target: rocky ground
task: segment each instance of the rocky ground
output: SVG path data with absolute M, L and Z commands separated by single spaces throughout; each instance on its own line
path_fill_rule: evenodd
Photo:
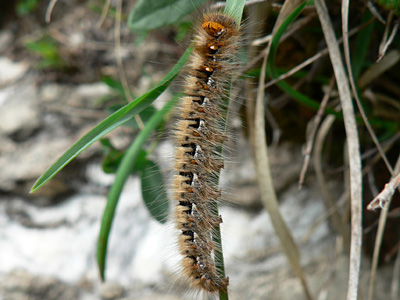
M 99 16 L 88 4 L 78 6 L 76 1 L 61 1 L 55 8 L 51 24 L 44 24 L 44 7 L 26 17 L 8 21 L 0 30 L 0 300 L 73 299 L 158 299 L 162 300 L 193 299 L 197 295 L 188 289 L 179 272 L 179 256 L 176 248 L 177 232 L 171 220 L 162 226 L 151 218 L 141 199 L 139 178 L 132 176 L 126 185 L 120 200 L 110 242 L 105 283 L 100 283 L 95 258 L 95 250 L 101 216 L 105 206 L 107 192 L 115 176 L 103 173 L 100 166 L 102 154 L 99 144 L 95 144 L 76 159 L 42 189 L 34 194 L 29 194 L 29 189 L 37 178 L 75 141 L 107 115 L 104 100 L 115 98 L 115 91 L 101 80 L 102 76 L 118 76 L 114 53 L 112 18 L 107 19 L 100 30 L 96 26 Z M 222 231 L 227 273 L 230 278 L 230 299 L 303 299 L 301 288 L 297 279 L 289 269 L 266 212 L 262 207 L 256 181 L 256 176 L 250 150 L 239 128 L 232 144 L 233 156 L 223 175 L 225 195 L 231 202 L 220 208 L 223 219 Z M 297 181 L 302 162 L 300 146 L 284 144 L 270 152 L 274 176 L 281 204 L 281 210 L 301 249 L 302 261 L 315 299 L 345 299 L 347 283 L 348 261 L 340 240 L 332 231 L 326 217 L 326 207 L 311 173 L 302 191 L 297 190 Z M 133 45 L 128 28 L 122 27 L 122 48 L 125 69 L 134 93 L 139 95 L 166 73 L 182 51 L 182 47 L 161 40 L 155 34 L 149 37 L 146 44 Z M 42 59 L 27 49 L 25 44 L 43 34 L 49 35 L 58 42 L 61 57 L 66 65 L 61 68 L 40 69 L 37 64 Z M 378 271 L 376 299 L 389 299 L 391 265 Z M 121 148 L 129 144 L 134 134 L 129 129 L 120 128 L 109 135 L 114 144 Z M 156 159 L 164 162 L 173 152 L 171 143 L 167 140 L 160 145 Z M 362 300 L 367 293 L 369 262 L 364 258 L 361 280 Z M 340 189 L 336 182 L 331 182 L 331 190 Z

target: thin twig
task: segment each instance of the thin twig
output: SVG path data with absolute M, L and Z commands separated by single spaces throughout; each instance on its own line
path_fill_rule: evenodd
M 46 23 L 50 23 L 51 15 L 54 7 L 57 1 L 58 0 L 51 0 L 49 4 L 48 5 L 45 16 L 45 19 Z
M 385 19 L 381 16 L 371 0 L 368 0 L 366 3 L 367 8 L 369 9 L 373 16 L 383 24 L 387 23 L 386 22 Z
M 394 15 L 395 10 L 391 10 L 389 13 L 388 20 L 386 23 L 384 34 L 382 38 L 382 40 L 379 47 L 379 51 L 378 60 L 376 61 L 380 61 L 384 56 L 388 48 L 392 42 L 396 33 L 397 33 L 398 27 L 399 24 L 396 22 L 392 31 L 388 39 L 387 37 L 389 33 L 389 29 L 392 23 L 392 22 Z
M 325 48 L 295 67 L 290 70 L 287 72 L 272 80 L 265 84 L 264 88 L 267 88 L 286 78 L 291 76 L 305 67 L 311 64 L 317 60 L 328 54 L 329 54 L 328 48 Z M 371 20 L 361 25 L 354 28 L 348 33 L 349 37 L 353 36 L 354 35 L 366 26 L 370 24 L 373 20 Z M 337 40 L 340 45 L 343 41 L 343 38 L 341 38 Z M 253 61 L 249 62 L 252 63 Z
M 392 43 L 397 32 L 399 27 L 399 23 L 397 22 L 396 22 L 393 28 L 392 32 L 384 46 L 382 50 L 382 52 L 379 56 L 377 61 L 379 62 L 384 56 L 388 48 L 391 44 Z
M 341 102 L 348 146 L 348 154 L 350 162 L 350 181 L 351 203 L 351 237 L 350 260 L 349 280 L 347 300 L 353 300 L 357 299 L 359 282 L 359 277 L 361 261 L 362 227 L 361 217 L 362 213 L 362 175 L 359 141 L 354 110 L 351 98 L 351 93 L 348 80 L 346 75 L 332 24 L 330 20 L 326 6 L 323 0 L 315 0 L 314 2 L 319 16 L 326 42 L 328 46 L 331 61 L 335 75 Z
M 114 29 L 115 35 L 115 45 L 116 57 L 118 69 L 119 76 L 123 86 L 124 93 L 129 103 L 133 101 L 133 100 L 125 74 L 121 53 L 121 24 L 122 4 L 122 0 L 119 0 L 117 4 L 117 11 L 115 21 L 115 25 Z M 135 114 L 135 119 L 140 129 L 142 130 L 144 129 L 144 125 L 139 115 L 140 114 Z
M 375 211 L 380 208 L 383 209 L 391 199 L 392 198 L 394 193 L 399 186 L 400 184 L 400 173 L 393 177 L 392 177 L 390 181 L 386 184 L 385 185 L 383 190 L 371 201 L 367 207 L 368 211 L 369 210 Z
M 287 38 L 297 31 L 302 27 L 312 20 L 315 16 L 315 14 L 311 14 L 295 22 L 290 26 L 288 31 L 283 35 L 281 39 L 283 40 Z M 269 35 L 252 41 L 251 46 L 258 46 L 263 44 L 268 43 L 272 40 L 272 36 L 271 34 Z
M 111 0 L 106 0 L 104 3 L 101 16 L 97 24 L 97 26 L 99 29 L 102 25 L 103 24 L 108 12 Z
M 375 209 L 379 207 L 383 208 L 381 214 L 379 218 L 379 222 L 378 229 L 375 241 L 373 259 L 371 266 L 370 278 L 369 289 L 369 294 L 368 299 L 371 300 L 373 299 L 374 288 L 374 284 L 376 273 L 379 255 L 385 227 L 392 198 L 393 194 L 400 183 L 400 155 L 396 164 L 395 169 L 391 172 L 399 173 L 397 176 L 393 177 L 387 185 L 386 183 L 384 190 L 368 205 L 367 209 Z
M 322 100 L 319 108 L 316 115 L 313 120 L 312 125 L 313 126 L 310 134 L 308 135 L 307 140 L 306 148 L 304 152 L 304 160 L 302 168 L 300 174 L 298 189 L 301 191 L 304 180 L 309 164 L 310 159 L 314 141 L 314 138 L 323 115 L 324 111 L 329 99 L 335 83 L 334 77 L 332 77 L 329 87 Z
M 400 59 L 400 52 L 396 49 L 394 49 L 388 52 L 380 61 L 376 63 L 371 66 L 363 73 L 358 82 L 359 88 L 362 89 L 366 88 L 371 82 L 377 78 L 378 78 L 385 72 L 396 64 L 397 64 Z
M 321 190 L 321 193 L 327 205 L 329 211 L 333 210 L 332 219 L 332 223 L 334 227 L 339 233 L 343 240 L 345 251 L 349 252 L 350 246 L 350 240 L 349 233 L 343 221 L 338 209 L 338 204 L 334 201 L 332 197 L 332 193 L 329 191 L 323 171 L 322 164 L 322 150 L 324 143 L 326 137 L 336 118 L 336 117 L 332 115 L 328 115 L 323 122 L 322 122 L 315 139 L 313 162 L 314 162 L 314 168 L 318 184 Z
M 226 2 L 224 1 L 219 1 L 221 2 L 216 2 L 216 3 L 212 5 L 212 9 L 220 9 L 225 7 L 226 6 Z M 247 6 L 260 3 L 270 1 L 268 0 L 248 0 L 247 2 L 246 0 L 245 6 Z M 282 4 L 272 3 L 274 4 L 270 4 L 275 8 L 281 8 L 282 6 Z
M 391 300 L 397 300 L 399 295 L 400 269 L 400 247 L 397 252 L 397 256 L 395 262 L 393 266 L 393 277 L 391 287 Z

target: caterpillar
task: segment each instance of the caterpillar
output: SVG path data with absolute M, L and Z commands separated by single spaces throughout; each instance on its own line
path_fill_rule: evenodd
M 221 192 L 218 188 L 218 180 L 220 171 L 224 165 L 221 153 L 223 143 L 226 138 L 224 131 L 224 114 L 223 102 L 226 97 L 232 75 L 237 68 L 236 57 L 240 35 L 239 26 L 231 16 L 218 12 L 204 14 L 202 23 L 196 31 L 193 41 L 194 46 L 192 55 L 188 64 L 188 73 L 184 85 L 184 95 L 180 101 L 177 124 L 175 130 L 175 140 L 177 144 L 175 163 L 176 174 L 173 180 L 174 197 L 177 202 L 175 217 L 178 229 L 182 231 L 179 240 L 179 249 L 183 257 L 182 265 L 184 273 L 193 285 L 208 292 L 216 292 L 227 289 L 229 278 L 224 278 L 217 267 L 215 257 L 215 247 L 212 235 L 214 228 L 222 222 L 222 218 L 216 212 L 216 202 L 221 198 Z

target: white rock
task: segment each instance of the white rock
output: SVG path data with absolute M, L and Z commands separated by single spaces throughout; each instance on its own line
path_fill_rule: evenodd
M 36 128 L 40 125 L 39 113 L 36 100 L 37 100 L 37 90 L 33 83 L 27 81 L 23 88 L 17 85 L 8 87 L 0 90 L 0 134 L 8 135 L 20 130 L 32 130 Z
M 28 68 L 28 64 L 24 62 L 14 62 L 9 59 L 6 57 L 0 57 L 0 86 L 7 84 L 18 79 L 26 72 Z

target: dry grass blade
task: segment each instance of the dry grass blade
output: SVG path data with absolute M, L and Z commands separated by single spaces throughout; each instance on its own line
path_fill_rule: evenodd
M 370 124 L 368 118 L 366 114 L 359 98 L 353 74 L 351 64 L 350 51 L 348 35 L 348 28 L 349 0 L 344 0 L 342 3 L 342 8 L 343 30 L 343 37 L 344 51 L 347 69 L 349 74 L 350 85 L 358 107 L 366 127 L 378 151 L 386 165 L 388 169 L 392 172 L 392 168 Z M 379 69 L 381 73 L 386 69 L 388 64 L 386 63 Z M 390 57 L 390 62 L 396 61 L 400 58 L 400 54 L 398 52 L 397 59 Z
M 280 212 L 276 194 L 273 185 L 270 170 L 270 166 L 268 156 L 265 129 L 265 123 L 264 114 L 265 110 L 264 103 L 264 88 L 266 65 L 271 44 L 269 44 L 263 60 L 256 102 L 255 121 L 255 153 L 258 179 L 263 203 L 268 212 L 276 234 L 279 239 L 286 256 L 293 271 L 300 279 L 305 295 L 307 299 L 312 299 L 305 277 L 300 264 L 299 251 L 297 246 Z M 276 22 L 273 33 L 279 28 L 282 23 L 287 17 L 302 1 L 286 1 Z
M 385 19 L 381 16 L 377 9 L 374 5 L 372 1 L 370 0 L 368 0 L 366 3 L 367 8 L 369 9 L 373 16 L 383 24 L 387 23 L 386 22 Z
M 359 85 L 360 89 L 364 88 L 377 78 L 378 78 L 385 72 L 396 64 L 397 64 L 400 59 L 400 52 L 397 50 L 392 50 L 377 63 L 373 65 L 360 77 L 359 81 Z
M 295 22 L 290 26 L 288 31 L 282 36 L 281 41 L 285 40 L 286 39 L 294 33 L 296 32 L 302 27 L 312 20 L 315 16 L 315 14 L 310 14 L 304 18 L 299 20 Z M 270 35 L 254 40 L 251 44 L 251 46 L 258 46 L 271 41 L 272 40 L 272 36 L 270 33 Z
M 387 37 L 389 33 L 389 29 L 392 23 L 395 11 L 391 10 L 389 13 L 388 20 L 386 23 L 385 31 L 381 43 L 379 47 L 379 52 L 378 61 L 380 61 L 384 56 L 388 48 L 392 42 L 397 32 L 398 28 L 398 24 L 397 21 L 393 28 L 392 32 L 388 39 Z
M 264 88 L 267 88 L 284 79 L 291 76 L 302 69 L 321 58 L 329 53 L 328 49 L 326 48 L 325 48 L 306 60 L 301 63 L 287 72 L 272 80 L 265 84 Z M 361 29 L 370 24 L 371 21 L 370 21 L 354 28 L 350 31 L 349 32 L 348 37 L 352 36 L 361 30 Z M 341 37 L 338 41 L 339 45 L 340 44 L 344 41 Z M 250 69 L 247 66 L 245 70 Z M 250 66 L 253 64 L 249 64 Z M 283 39 L 285 36 L 284 34 Z
M 351 99 L 351 94 L 349 84 L 341 57 L 339 48 L 329 16 L 325 4 L 322 0 L 315 0 L 315 5 L 322 27 L 326 42 L 328 46 L 331 62 L 334 70 L 341 102 L 348 145 L 348 153 L 350 161 L 350 180 L 351 202 L 351 237 L 350 260 L 349 283 L 348 287 L 347 300 L 353 300 L 357 299 L 359 282 L 359 277 L 361 261 L 362 227 L 361 217 L 362 215 L 362 184 L 361 161 L 359 145 L 359 141 L 354 111 Z
M 400 272 L 400 249 L 399 247 L 397 254 L 397 256 L 395 262 L 393 266 L 393 278 L 391 288 L 391 300 L 395 300 L 398 299 L 399 292 Z
M 369 286 L 369 294 L 368 299 L 371 300 L 373 299 L 374 289 L 374 284 L 380 251 L 382 241 L 387 218 L 393 194 L 398 187 L 400 183 L 400 156 L 396 164 L 395 171 L 391 170 L 392 174 L 394 173 L 398 173 L 398 176 L 393 176 L 389 183 L 385 185 L 385 187 L 373 200 L 368 206 L 367 209 L 371 210 L 375 210 L 379 207 L 383 209 L 379 218 L 379 222 L 377 234 L 374 247 L 373 259 L 371 267 L 370 281 Z
M 56 4 L 57 0 L 51 0 L 49 4 L 48 5 L 45 16 L 45 19 L 46 23 L 50 23 L 51 15 L 55 5 Z
M 350 247 L 350 240 L 349 233 L 344 223 L 343 223 L 341 215 L 339 213 L 336 202 L 332 198 L 331 193 L 328 188 L 323 172 L 322 161 L 322 150 L 324 143 L 326 137 L 336 118 L 332 115 L 328 115 L 322 123 L 318 132 L 315 140 L 313 161 L 317 180 L 323 197 L 327 204 L 328 211 L 333 211 L 332 216 L 332 223 L 335 228 L 339 233 L 343 239 L 344 248 L 345 248 L 347 252 Z
M 384 189 L 371 201 L 367 207 L 368 210 L 370 210 L 374 211 L 380 208 L 385 208 L 390 201 L 394 193 L 400 184 L 400 173 L 399 173 L 388 182 L 390 183 L 385 184 Z
M 106 0 L 104 3 L 101 16 L 97 24 L 97 27 L 100 28 L 104 22 L 108 12 L 111 0 Z
M 393 170 L 368 120 L 367 116 L 363 108 L 357 92 L 355 81 L 353 76 L 351 63 L 349 42 L 348 37 L 348 26 L 349 4 L 349 0 L 344 0 L 342 3 L 343 35 L 344 39 L 344 52 L 352 91 L 357 103 L 360 112 L 369 133 L 376 146 L 379 153 L 392 175 L 393 175 Z M 388 212 L 388 208 L 382 212 L 379 221 L 377 237 L 376 236 L 373 258 L 370 277 L 369 292 L 369 300 L 372 300 L 374 287 L 374 283 L 378 261 L 379 254 Z M 384 61 L 382 60 L 383 63 L 379 64 L 379 72 L 368 73 L 366 74 L 383 73 L 388 67 L 393 65 L 393 61 L 399 61 L 400 55 L 397 51 L 397 58 L 392 55 Z M 365 78 L 369 78 L 374 76 L 363 77 Z M 365 83 L 367 80 L 364 80 Z
M 300 174 L 298 189 L 301 191 L 304 180 L 309 164 L 310 159 L 315 135 L 317 132 L 318 127 L 321 121 L 324 110 L 327 104 L 329 99 L 335 83 L 334 78 L 332 78 L 327 92 L 325 94 L 321 102 L 320 108 L 318 109 L 317 113 L 312 122 L 312 128 L 310 133 L 307 138 L 306 150 L 304 152 L 304 160 L 302 168 Z
M 121 51 L 121 24 L 122 4 L 122 0 L 119 0 L 117 4 L 117 13 L 116 13 L 114 30 L 115 38 L 115 45 L 116 57 L 118 69 L 119 76 L 123 86 L 125 96 L 129 103 L 133 101 L 133 99 L 129 87 L 125 73 L 122 60 Z M 144 129 L 144 125 L 138 113 L 134 117 L 140 129 L 142 130 Z

